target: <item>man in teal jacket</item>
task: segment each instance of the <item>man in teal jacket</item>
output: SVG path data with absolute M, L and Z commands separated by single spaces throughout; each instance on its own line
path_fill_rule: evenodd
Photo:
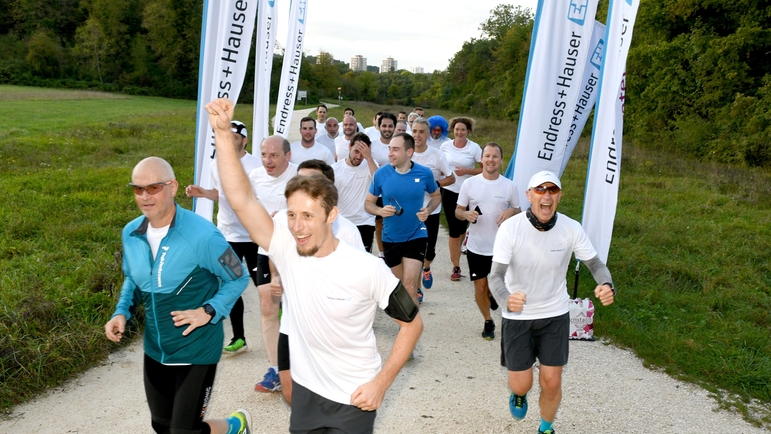
M 218 433 L 248 433 L 248 412 L 240 409 L 227 419 L 203 421 L 211 391 L 224 337 L 221 319 L 228 315 L 233 305 L 248 284 L 249 275 L 225 239 L 212 223 L 175 203 L 174 199 L 178 186 L 172 167 L 162 158 L 148 157 L 134 167 L 131 184 L 136 202 L 143 214 L 125 226 L 122 236 L 124 281 L 120 297 L 113 317 L 105 326 L 106 337 L 115 342 L 121 341 L 127 321 L 140 302 L 145 305 L 144 360 L 144 385 L 155 432 Z

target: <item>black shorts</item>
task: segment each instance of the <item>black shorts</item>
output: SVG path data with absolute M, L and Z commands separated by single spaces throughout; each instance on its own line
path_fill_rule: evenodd
M 403 258 L 408 258 L 418 260 L 422 265 L 425 255 L 427 244 L 427 238 L 424 237 L 397 243 L 383 242 L 384 250 L 384 258 L 387 266 L 392 268 L 401 264 Z
M 173 366 L 161 364 L 145 354 L 144 359 L 144 385 L 148 406 L 150 410 L 152 426 L 156 432 L 208 432 L 203 420 L 211 395 L 217 365 L 183 365 Z
M 310 433 L 343 434 L 369 434 L 373 432 L 376 411 L 364 411 L 352 405 L 335 402 L 321 396 L 293 381 L 292 388 L 292 412 L 291 410 L 289 432 L 293 434 Z
M 452 238 L 460 238 L 466 231 L 468 224 L 467 220 L 461 220 L 455 217 L 455 211 L 457 207 L 457 201 L 460 193 L 455 193 L 442 187 L 441 189 L 442 205 L 445 215 L 448 227 L 449 237 Z
M 567 364 L 569 352 L 568 330 L 570 321 L 568 312 L 560 316 L 534 320 L 514 320 L 503 318 L 502 323 L 502 339 L 507 370 L 512 371 L 523 371 L 531 368 L 537 358 L 543 366 L 563 366 Z
M 278 361 L 278 372 L 290 370 L 290 363 L 289 346 L 288 335 L 281 333 L 279 334 L 278 343 L 277 355 Z
M 244 259 L 246 263 L 246 267 L 256 287 L 259 285 L 259 280 L 257 277 L 257 270 L 254 269 L 258 267 L 258 245 L 250 241 L 248 242 L 228 242 L 233 249 L 239 259 Z
M 373 244 L 375 229 L 375 225 L 358 225 L 357 228 L 360 234 L 365 250 L 369 253 L 371 253 Z
M 258 286 L 270 283 L 271 279 L 271 275 L 269 265 L 269 257 L 265 255 L 258 254 L 257 261 L 257 286 Z
M 466 254 L 469 267 L 470 279 L 472 281 L 487 278 L 491 270 L 492 260 L 492 256 L 481 255 L 474 253 L 469 249 Z

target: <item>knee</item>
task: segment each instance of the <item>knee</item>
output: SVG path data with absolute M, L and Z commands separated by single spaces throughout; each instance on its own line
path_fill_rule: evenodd
M 542 377 L 540 379 L 540 385 L 543 393 L 546 393 L 552 395 L 559 393 L 561 390 L 561 379 L 558 375 L 557 377 L 550 377 L 546 378 Z

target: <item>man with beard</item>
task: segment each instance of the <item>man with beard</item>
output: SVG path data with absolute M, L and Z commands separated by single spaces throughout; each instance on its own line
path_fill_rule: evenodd
M 335 185 L 339 192 L 338 207 L 341 215 L 345 217 L 357 226 L 367 252 L 372 252 L 373 237 L 375 230 L 375 218 L 365 210 L 364 204 L 372 178 L 378 167 L 372 159 L 370 148 L 371 144 L 368 136 L 363 133 L 356 133 L 351 138 L 349 146 L 350 150 L 348 155 L 344 160 L 340 160 L 332 166 L 335 173 Z M 354 119 L 349 116 L 346 121 Z
M 448 121 L 441 116 L 435 115 L 427 119 L 428 120 L 430 131 L 430 137 L 427 141 L 427 144 L 432 147 L 439 149 L 444 142 L 448 140 L 448 133 L 449 125 Z
M 316 136 L 316 143 L 322 145 L 327 148 L 336 160 L 336 154 L 335 143 L 336 139 L 340 136 L 339 131 L 339 124 L 336 118 L 332 117 L 328 117 L 326 122 L 325 127 L 320 130 L 324 133 Z
M 289 431 L 295 433 L 330 431 L 372 433 L 376 409 L 382 404 L 385 393 L 408 358 L 422 331 L 422 322 L 416 307 L 402 285 L 381 261 L 333 236 L 332 225 L 337 216 L 337 191 L 332 182 L 320 175 L 293 178 L 286 187 L 288 226 L 277 224 L 251 192 L 236 157 L 229 133 L 234 104 L 221 98 L 206 105 L 215 134 L 215 141 L 224 189 L 234 209 L 256 243 L 267 250 L 281 273 L 285 296 L 293 312 L 289 343 L 293 382 L 292 408 Z M 400 328 L 389 356 L 382 368 L 372 328 L 378 305 L 394 319 Z

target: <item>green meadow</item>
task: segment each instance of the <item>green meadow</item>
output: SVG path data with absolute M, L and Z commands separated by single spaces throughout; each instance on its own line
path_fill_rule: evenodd
M 6 410 L 98 363 L 117 346 L 103 337 L 103 325 L 110 317 L 122 283 L 120 231 L 125 224 L 139 214 L 128 186 L 132 165 L 151 154 L 170 161 L 182 186 L 192 183 L 196 102 L 89 92 L 0 86 L 0 220 L 0 366 L 0 405 Z M 608 264 L 619 292 L 613 307 L 598 309 L 595 333 L 608 343 L 632 349 L 649 367 L 706 387 L 724 407 L 739 411 L 756 424 L 771 426 L 771 214 L 771 173 L 767 170 L 700 162 L 662 151 L 646 151 L 624 142 L 619 203 Z M 580 221 L 589 143 L 583 138 L 563 178 L 564 193 L 560 211 Z M 511 156 L 516 138 L 516 123 L 479 119 L 470 138 L 480 144 L 496 140 Z M 380 105 L 345 102 L 356 110 L 358 120 L 367 127 Z M 595 286 L 587 269 L 581 269 L 580 296 L 588 296 Z M 252 106 L 238 105 L 236 117 L 251 126 Z M 330 109 L 330 116 L 342 117 L 343 107 Z M 180 194 L 179 203 L 188 208 L 192 203 Z M 572 289 L 573 273 L 571 267 L 567 283 Z M 428 114 L 456 115 L 428 109 Z

